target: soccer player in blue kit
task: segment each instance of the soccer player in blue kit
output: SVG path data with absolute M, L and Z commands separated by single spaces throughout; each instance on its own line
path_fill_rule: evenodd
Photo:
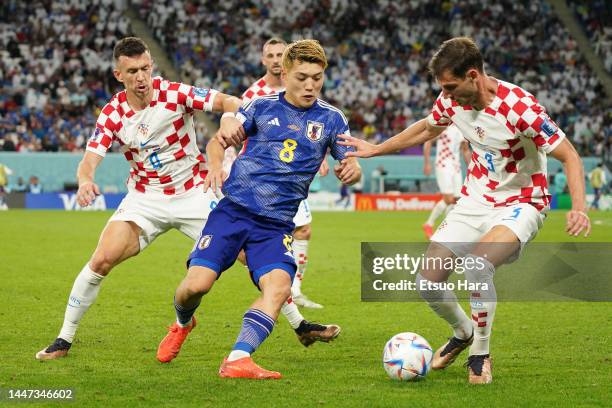
M 334 169 L 336 175 L 344 184 L 353 184 L 361 178 L 361 169 L 356 159 L 345 157 L 347 148 L 336 143 L 338 134 L 350 134 L 347 120 L 340 110 L 318 98 L 324 81 L 324 72 L 327 62 L 324 50 L 316 40 L 300 40 L 289 45 L 284 52 L 282 62 L 283 68 L 282 79 L 286 86 L 286 91 L 256 99 L 243 106 L 236 115 L 245 128 L 246 140 L 214 138 L 207 147 L 209 158 L 209 171 L 204 187 L 216 188 L 222 185 L 225 196 L 211 213 L 208 221 L 187 261 L 188 273 L 175 292 L 175 305 L 177 320 L 159 346 L 157 359 L 168 361 L 177 356 L 182 344 L 193 327 L 192 317 L 204 294 L 208 293 L 219 276 L 234 263 L 241 249 L 245 251 L 251 279 L 262 293 L 244 314 L 242 328 L 232 351 L 222 364 L 219 371 L 220 377 L 264 379 L 279 379 L 280 373 L 263 369 L 253 362 L 251 355 L 271 333 L 281 307 L 290 294 L 291 284 L 296 272 L 296 266 L 291 247 L 294 216 L 301 200 L 307 198 L 309 186 L 317 172 L 328 149 L 336 160 L 340 161 Z M 223 186 L 224 176 L 222 166 L 224 148 L 243 142 L 245 146 L 232 167 L 229 177 Z

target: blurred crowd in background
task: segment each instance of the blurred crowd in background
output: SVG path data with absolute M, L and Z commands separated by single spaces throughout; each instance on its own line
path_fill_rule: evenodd
M 264 73 L 260 60 L 262 43 L 271 36 L 280 36 L 288 41 L 303 38 L 317 38 L 325 48 L 330 61 L 322 97 L 346 111 L 353 134 L 378 143 L 427 115 L 439 90 L 426 71 L 427 62 L 441 42 L 455 35 L 472 36 L 484 52 L 487 71 L 497 78 L 518 84 L 534 94 L 571 138 L 581 154 L 609 159 L 612 117 L 603 88 L 582 56 L 576 43 L 545 1 L 515 1 L 465 0 L 458 2 L 434 0 L 387 1 L 309 0 L 193 1 L 163 0 L 136 0 L 131 4 L 165 50 L 185 82 L 238 95 Z M 83 149 L 100 109 L 120 87 L 112 75 L 112 48 L 117 39 L 131 34 L 130 21 L 123 13 L 128 5 L 122 0 L 99 0 L 39 1 L 27 3 L 16 1 L 1 2 L 0 16 L 0 151 L 77 151 Z M 600 0 L 589 7 L 572 0 L 571 6 L 609 71 L 611 63 L 610 40 L 611 22 L 605 0 Z M 205 127 L 201 123 L 197 129 L 200 140 L 207 138 Z

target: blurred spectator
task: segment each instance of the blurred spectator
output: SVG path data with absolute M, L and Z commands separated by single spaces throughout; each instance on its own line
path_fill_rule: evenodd
M 381 164 L 372 171 L 371 176 L 372 184 L 370 188 L 371 192 L 376 192 L 383 193 L 386 189 L 386 182 L 384 178 L 388 173 L 382 164 Z
M 5 165 L 1 163 L 0 164 L 0 190 L 4 191 L 6 188 L 8 184 L 8 177 L 13 174 L 13 172 L 10 168 Z
M 589 174 L 589 180 L 593 189 L 594 193 L 594 199 L 590 206 L 591 209 L 599 209 L 599 202 L 603 189 L 606 185 L 605 171 L 603 163 L 600 162 L 595 169 L 592 170 Z
M 557 194 L 562 194 L 566 192 L 567 186 L 567 176 L 564 174 L 563 169 L 559 169 L 555 175 L 554 178 L 554 193 Z
M 0 210 L 4 210 L 8 209 L 8 208 L 5 202 L 5 195 L 7 191 L 8 180 L 8 176 L 12 174 L 12 170 L 0 162 Z
M 34 194 L 39 194 L 43 192 L 42 186 L 39 182 L 39 180 L 37 176 L 31 176 L 29 180 L 29 183 L 27 191 Z
M 340 198 L 335 202 L 336 206 L 341 205 L 345 208 L 347 208 L 350 204 L 350 189 L 349 185 L 345 184 L 341 184 L 340 191 Z
M 16 183 L 9 186 L 10 193 L 11 192 L 26 192 L 28 189 L 28 185 L 26 185 L 24 180 L 22 176 L 18 177 L 18 178 Z

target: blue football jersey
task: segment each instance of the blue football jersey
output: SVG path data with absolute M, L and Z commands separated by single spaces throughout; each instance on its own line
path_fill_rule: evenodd
M 242 151 L 234 163 L 229 176 L 223 187 L 223 193 L 228 199 L 258 215 L 291 223 L 301 201 L 307 197 L 310 184 L 318 171 L 328 149 L 336 160 L 342 160 L 350 148 L 336 143 L 338 134 L 350 134 L 347 120 L 341 111 L 328 103 L 319 99 L 309 108 L 303 109 L 295 107 L 284 99 L 285 92 L 257 98 L 242 107 L 237 114 L 237 118 L 242 122 L 247 138 Z

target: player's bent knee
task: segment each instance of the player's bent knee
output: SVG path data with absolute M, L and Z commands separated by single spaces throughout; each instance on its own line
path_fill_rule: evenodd
M 426 280 L 434 282 L 443 282 L 447 280 L 452 271 L 453 270 L 447 268 L 449 264 L 446 260 L 456 258 L 452 251 L 442 244 L 435 242 L 431 242 L 426 252 L 420 272 L 417 276 L 421 275 Z
M 487 282 L 492 281 L 495 270 L 492 264 L 485 258 L 473 254 L 469 254 L 464 257 L 463 261 L 464 265 L 463 266 L 465 278 L 472 283 Z
M 278 282 L 272 285 L 269 284 L 262 288 L 262 293 L 264 298 L 269 300 L 276 304 L 282 305 L 289 297 L 291 293 L 291 285 L 289 280 L 286 282 Z
M 217 277 L 216 272 L 208 268 L 199 266 L 191 266 L 188 271 L 188 275 L 185 280 L 185 288 L 191 297 L 197 295 L 202 296 L 208 293 L 211 289 Z
M 283 287 L 275 288 L 274 287 L 271 291 L 270 288 L 264 296 L 272 300 L 274 304 L 282 305 L 289 297 L 291 293 L 291 286 L 287 285 L 283 285 Z
M 102 250 L 97 250 L 92 257 L 89 263 L 89 266 L 91 270 L 100 275 L 105 276 L 109 274 L 113 267 L 120 263 L 120 257 L 110 251 Z
M 186 292 L 189 297 L 198 296 L 203 296 L 207 294 L 211 289 L 212 285 L 202 280 L 190 279 L 185 286 Z

